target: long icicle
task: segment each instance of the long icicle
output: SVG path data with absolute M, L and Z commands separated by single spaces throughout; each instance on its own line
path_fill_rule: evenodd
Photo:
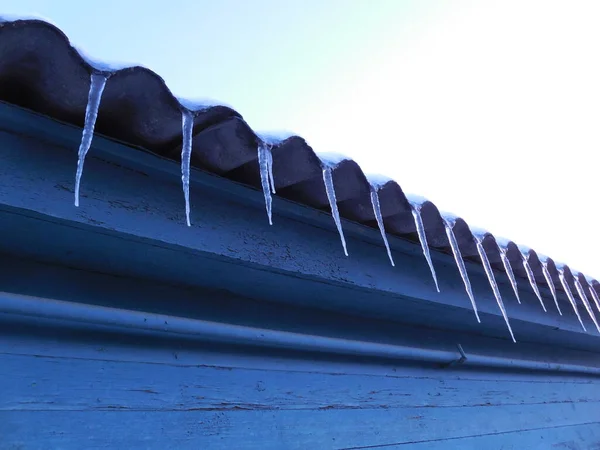
M 521 255 L 523 259 L 523 265 L 525 269 L 527 276 L 531 286 L 540 302 L 544 312 L 548 312 L 546 308 L 537 285 L 533 271 L 530 265 L 527 257 L 521 252 Z
M 269 224 L 272 225 L 272 200 L 271 193 L 275 191 L 272 187 L 272 170 L 271 172 L 272 164 L 272 156 L 270 146 L 263 142 L 258 143 L 258 159 L 261 182 Z
M 563 270 L 559 270 L 559 278 L 564 289 L 576 315 L 584 331 L 587 331 L 581 317 L 576 304 L 575 299 L 565 277 Z
M 507 255 L 506 250 L 498 245 L 502 262 L 516 297 L 519 304 L 521 304 L 518 288 L 517 282 L 509 259 Z
M 579 296 L 583 303 L 592 321 L 596 327 L 598 332 L 600 333 L 600 327 L 597 321 L 583 287 L 577 277 L 574 277 L 574 283 Z
M 382 237 L 387 251 L 388 256 L 392 266 L 395 266 L 386 234 L 382 215 L 381 210 L 377 187 L 370 185 L 370 193 L 371 201 L 375 217 Z
M 341 240 L 345 255 L 348 256 L 348 253 L 345 239 L 341 223 L 339 212 L 337 205 L 335 190 L 333 180 L 332 171 L 332 167 L 324 167 L 323 170 L 323 178 L 325 187 L 333 218 Z
M 267 164 L 269 179 L 269 183 L 271 188 L 271 192 L 272 194 L 276 194 L 275 184 L 274 180 L 273 169 L 273 163 L 272 146 L 268 145 L 267 160 Z
M 411 204 L 411 211 L 414 219 L 417 232 L 421 245 L 423 253 L 428 265 L 438 293 L 440 292 L 440 290 L 434 266 L 431 257 L 426 234 L 423 222 L 421 215 L 421 205 Z
M 475 237 L 476 246 L 480 257 L 483 263 L 484 269 L 500 310 L 507 326 L 513 342 L 517 343 L 516 342 L 505 308 L 499 289 L 498 285 L 496 280 L 490 263 L 482 242 L 479 238 Z
M 558 302 L 556 288 L 553 281 L 550 273 L 548 269 L 547 262 L 542 262 L 542 269 L 546 282 L 549 287 L 550 290 L 554 301 L 558 311 L 561 316 L 562 316 L 562 312 Z
M 84 129 L 83 127 L 82 137 L 78 153 L 78 160 L 75 185 L 75 196 L 74 203 L 77 208 L 79 205 L 79 196 L 81 180 L 84 166 L 85 158 L 90 148 L 93 137 L 95 125 L 103 91 L 105 87 L 108 77 L 103 74 L 92 73 L 91 77 L 85 116 Z
M 190 194 L 189 190 L 190 176 L 190 168 L 192 149 L 192 139 L 194 120 L 194 116 L 192 112 L 186 109 L 182 109 L 182 133 L 183 137 L 181 157 L 182 184 L 185 201 L 186 220 L 187 226 L 191 226 L 190 217 Z
M 594 300 L 596 307 L 600 313 L 600 299 L 598 296 L 598 295 L 595 290 L 591 284 L 588 284 L 590 293 L 591 293 L 592 297 Z
M 453 230 L 452 226 L 448 221 L 444 220 L 444 224 L 447 236 L 448 237 L 453 254 L 467 293 L 471 302 L 478 323 L 481 323 L 477 309 L 471 285 L 463 259 L 455 236 Z

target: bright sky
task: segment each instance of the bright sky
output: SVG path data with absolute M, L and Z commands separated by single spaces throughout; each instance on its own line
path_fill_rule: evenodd
M 357 161 L 367 173 L 381 173 L 396 179 L 405 191 L 426 196 L 442 208 L 465 218 L 468 222 L 531 247 L 592 276 L 600 277 L 600 243 L 595 205 L 598 197 L 597 154 L 600 144 L 600 2 L 580 0 L 368 0 L 105 0 L 98 2 L 77 2 L 70 0 L 3 0 L 0 13 L 42 15 L 61 27 L 74 43 L 98 59 L 141 63 L 161 75 L 177 96 L 219 99 L 237 109 L 255 130 L 290 130 L 303 136 L 316 151 L 344 153 Z

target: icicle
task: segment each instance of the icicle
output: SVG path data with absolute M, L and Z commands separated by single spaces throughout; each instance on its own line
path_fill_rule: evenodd
M 431 258 L 430 251 L 428 246 L 426 234 L 424 226 L 421 215 L 421 206 L 416 204 L 411 204 L 411 208 L 412 214 L 414 218 L 416 228 L 421 245 L 423 253 L 427 262 L 433 279 L 438 293 L 440 290 L 434 266 Z
M 506 272 L 512 287 L 516 297 L 519 304 L 521 304 L 520 297 L 518 291 L 518 287 L 516 279 L 509 259 L 506 253 L 506 249 L 503 248 L 498 245 L 500 252 L 501 259 Z
M 577 277 L 574 277 L 574 283 L 577 291 L 590 317 L 597 329 L 600 334 L 600 326 L 599 326 L 592 309 L 586 294 L 580 282 Z
M 547 262 L 542 262 L 542 268 L 545 279 L 553 297 L 555 304 L 560 315 L 562 316 L 562 312 L 561 310 L 558 302 L 556 289 L 550 273 L 547 266 Z
M 396 266 L 393 259 L 386 234 L 382 216 L 377 188 L 371 184 L 370 189 L 370 193 L 372 205 L 376 220 L 381 234 L 392 266 Z
M 323 179 L 333 218 L 339 234 L 344 251 L 345 255 L 348 256 L 347 248 L 345 239 L 342 228 L 341 221 L 337 205 L 332 173 L 332 167 L 323 167 Z
M 521 252 L 521 255 L 523 259 L 523 265 L 526 271 L 527 275 L 529 281 L 531 286 L 540 302 L 545 313 L 547 310 L 544 303 L 537 285 L 534 275 L 533 270 L 532 270 L 527 257 Z
M 565 277 L 563 270 L 559 270 L 559 278 L 563 287 L 578 319 L 584 331 L 587 331 L 584 325 L 579 312 L 576 304 L 575 299 Z
M 600 313 L 600 299 L 598 296 L 598 295 L 595 290 L 591 284 L 589 284 L 589 289 L 596 306 L 596 307 Z
M 258 146 L 258 158 L 261 182 L 269 224 L 272 225 L 272 201 L 271 192 L 275 193 L 272 183 L 272 158 L 271 149 L 269 145 L 261 141 Z
M 272 194 L 276 194 L 274 179 L 273 170 L 273 162 L 272 147 L 268 145 L 267 160 L 267 165 L 270 185 Z
M 444 224 L 445 228 L 451 247 L 453 254 L 467 293 L 471 302 L 477 321 L 481 323 L 478 313 L 472 289 L 465 265 L 459 248 L 458 243 L 454 234 L 452 226 L 448 221 L 444 220 Z
M 190 165 L 192 149 L 192 139 L 194 120 L 194 116 L 192 112 L 186 109 L 182 109 L 182 130 L 183 140 L 181 158 L 182 183 L 185 200 L 186 220 L 187 226 L 191 226 L 190 217 L 190 195 L 189 191 L 190 175 Z
M 85 158 L 90 148 L 93 137 L 95 124 L 97 117 L 102 94 L 106 84 L 108 77 L 102 74 L 93 73 L 91 76 L 91 81 L 86 109 L 84 127 L 81 141 L 78 153 L 78 162 L 76 174 L 75 189 L 75 198 L 74 203 L 77 208 L 79 205 L 79 196 L 81 179 L 83 171 Z
M 482 242 L 479 238 L 475 237 L 475 240 L 478 252 L 481 259 L 489 282 L 499 307 L 504 319 L 507 326 L 513 342 L 517 343 L 516 342 L 512 329 L 510 325 L 500 292 L 490 263 L 484 248 Z

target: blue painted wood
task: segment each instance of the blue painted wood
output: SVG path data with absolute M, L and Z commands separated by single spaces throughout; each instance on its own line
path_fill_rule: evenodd
M 438 365 L 416 364 L 403 360 L 391 362 L 375 358 L 351 358 L 317 352 L 300 353 L 287 349 L 263 349 L 241 345 L 222 345 L 212 341 L 189 340 L 184 336 L 173 336 L 166 333 L 139 334 L 111 328 L 93 329 L 73 321 L 50 322 L 38 321 L 31 317 L 25 322 L 18 316 L 2 314 L 0 320 L 2 335 L 0 342 L 0 353 L 13 354 L 31 354 L 33 347 L 36 355 L 57 358 L 65 357 L 137 362 L 150 362 L 160 364 L 196 365 L 201 360 L 202 364 L 235 368 L 243 367 L 259 369 L 267 367 L 274 370 L 289 370 L 293 367 L 305 371 L 315 371 L 319 364 L 327 361 L 327 373 L 348 374 L 366 374 L 396 378 L 400 376 L 421 376 L 424 369 L 433 370 L 437 377 L 444 379 L 465 378 L 469 379 L 525 381 L 532 382 L 596 382 L 586 374 L 554 372 L 493 370 L 481 367 L 476 370 L 464 365 L 442 366 Z M 102 341 L 95 346 L 90 343 L 96 341 Z
M 561 428 L 600 420 L 600 381 L 584 377 L 552 376 L 531 373 L 483 372 L 382 364 L 375 361 L 347 361 L 318 358 L 316 354 L 298 355 L 272 352 L 252 354 L 241 349 L 198 345 L 161 336 L 160 340 L 84 329 L 78 330 L 77 323 L 61 324 L 59 329 L 37 325 L 34 331 L 4 316 L 0 329 L 0 435 L 6 444 L 28 448 L 80 448 L 83 438 L 87 448 L 126 447 L 136 448 L 343 448 L 450 439 L 449 449 L 458 438 L 513 433 L 521 430 Z M 598 432 L 587 439 L 599 439 Z
M 452 259 L 446 255 L 437 255 L 438 272 L 445 282 L 441 296 L 430 289 L 430 274 L 415 245 L 395 242 L 401 253 L 396 269 L 388 265 L 383 248 L 352 234 L 354 249 L 352 258 L 344 258 L 337 249 L 339 244 L 333 231 L 308 226 L 292 217 L 282 217 L 274 228 L 265 224 L 263 208 L 256 203 L 259 193 L 245 188 L 246 197 L 256 197 L 254 203 L 241 198 L 236 202 L 215 187 L 198 189 L 194 193 L 197 226 L 187 229 L 178 219 L 181 215 L 181 191 L 175 179 L 162 183 L 147 175 L 92 158 L 86 164 L 86 176 L 90 184 L 102 188 L 88 191 L 88 198 L 80 209 L 72 207 L 72 151 L 59 147 L 50 152 L 35 141 L 3 133 L 3 159 L 1 178 L 6 185 L 0 200 L 5 204 L 2 231 L 11 238 L 1 243 L 3 251 L 24 254 L 93 270 L 108 270 L 125 275 L 161 279 L 167 282 L 226 288 L 238 294 L 256 298 L 297 303 L 379 317 L 393 317 L 404 322 L 455 329 L 506 338 L 507 333 L 484 274 L 473 265 L 471 274 L 485 326 L 476 323 Z M 520 306 L 508 300 L 509 313 L 518 339 L 542 342 L 579 342 L 594 348 L 596 340 L 581 331 L 572 312 L 562 317 L 552 313 L 542 314 L 533 296 L 525 297 L 531 300 Z M 299 217 L 308 209 L 280 201 Z M 44 192 L 43 202 L 38 194 L 31 195 L 24 192 Z M 510 287 L 504 282 L 503 287 L 510 300 Z M 568 333 L 559 336 L 559 329 Z
M 295 371 L 293 361 L 290 368 L 277 370 L 236 368 L 142 362 L 81 359 L 4 354 L 0 371 L 4 393 L 0 401 L 0 410 L 80 410 L 91 411 L 125 409 L 130 411 L 245 410 L 311 410 L 468 407 L 594 403 L 600 409 L 600 383 L 596 381 L 537 380 L 534 384 L 531 380 L 507 379 L 476 379 L 446 378 L 439 372 L 423 370 L 404 376 L 376 376 L 364 374 L 336 374 L 324 372 L 328 364 L 314 363 L 313 372 Z M 10 376 L 19 373 L 19 377 Z
M 516 346 L 506 341 L 462 333 L 403 326 L 388 320 L 359 318 L 346 314 L 248 299 L 231 295 L 221 291 L 192 290 L 163 285 L 155 282 L 138 280 L 134 283 L 125 278 L 91 273 L 0 256 L 0 264 L 7 268 L 0 272 L 0 286 L 7 291 L 47 298 L 56 298 L 75 303 L 73 311 L 65 310 L 58 302 L 56 311 L 51 308 L 52 302 L 40 303 L 45 312 L 77 316 L 77 311 L 87 314 L 84 308 L 76 303 L 86 303 L 118 309 L 117 316 L 122 309 L 139 310 L 169 316 L 166 331 L 175 325 L 171 317 L 186 317 L 265 330 L 276 330 L 300 334 L 299 344 L 305 341 L 304 335 L 348 340 L 349 347 L 360 351 L 363 359 L 371 354 L 373 345 L 385 344 L 396 346 L 388 351 L 389 357 L 397 359 L 403 354 L 429 358 L 432 351 L 444 353 L 443 363 L 461 358 L 456 344 L 460 343 L 468 358 L 467 364 L 476 363 L 478 355 L 495 358 L 513 358 L 515 371 L 527 360 L 527 368 L 536 363 L 540 368 L 567 369 L 569 365 L 586 366 L 598 372 L 598 353 L 562 348 L 558 354 L 555 345 L 522 343 Z M 260 345 L 290 348 L 288 344 L 278 342 L 274 335 L 274 341 L 267 340 Z M 126 332 L 140 332 L 134 317 L 127 326 Z M 321 352 L 332 351 L 339 355 L 343 349 L 336 347 L 322 347 Z M 108 310 L 101 316 L 95 313 L 94 317 L 109 321 L 112 313 Z M 35 311 L 37 299 L 23 299 L 23 305 L 32 304 Z M 0 312 L 5 304 L 4 295 L 0 293 Z M 92 324 L 86 322 L 88 330 Z M 10 304 L 18 305 L 13 299 Z M 34 326 L 40 326 L 39 320 Z
M 296 410 L 270 411 L 245 410 L 231 411 L 127 411 L 0 411 L 0 433 L 10 445 L 22 445 L 26 448 L 80 448 L 85 441 L 85 448 L 111 448 L 125 446 L 129 448 L 243 448 L 267 449 L 344 448 L 358 448 L 441 439 L 455 439 L 485 432 L 489 434 L 513 432 L 523 429 L 564 427 L 580 425 L 583 418 L 592 417 L 599 426 L 598 405 L 581 403 L 568 405 L 554 404 L 542 407 L 527 405 L 480 408 L 436 408 L 426 412 L 419 408 L 346 410 L 340 409 L 301 411 Z M 588 443 L 579 441 L 580 446 Z
M 79 448 L 84 437 L 87 448 L 102 448 L 126 445 L 130 448 L 343 448 L 449 440 L 442 448 L 454 448 L 458 439 L 484 436 L 489 448 L 501 448 L 494 436 L 522 431 L 547 430 L 553 433 L 552 443 L 568 440 L 584 447 L 600 439 L 600 414 L 598 381 L 525 375 L 490 374 L 470 376 L 467 372 L 447 375 L 441 370 L 399 367 L 395 374 L 383 365 L 380 372 L 369 366 L 312 359 L 309 364 L 289 358 L 283 363 L 272 362 L 273 356 L 263 355 L 250 362 L 247 356 L 231 353 L 226 356 L 230 366 L 211 365 L 210 349 L 185 349 L 179 353 L 177 345 L 147 346 L 147 340 L 124 346 L 119 339 L 112 343 L 96 336 L 72 336 L 72 341 L 60 336 L 49 349 L 42 339 L 19 339 L 11 332 L 2 336 L 0 375 L 0 434 L 7 445 L 22 445 L 26 448 Z M 583 437 L 570 435 L 566 427 L 596 423 Z
M 514 450 L 546 450 L 550 448 L 569 449 L 597 449 L 600 445 L 600 440 L 598 436 L 599 423 L 595 423 L 551 428 L 541 428 L 533 430 L 525 430 L 516 432 L 496 433 L 485 436 L 468 437 L 452 439 L 444 439 L 418 443 L 408 443 L 386 446 L 385 449 L 444 450 L 451 449 L 472 450 L 491 449 Z
M 61 300 L 232 324 L 294 333 L 316 342 L 322 336 L 365 344 L 382 344 L 456 353 L 458 342 L 469 352 L 496 357 L 567 364 L 598 365 L 597 335 L 582 333 L 573 315 L 542 314 L 532 293 L 523 293 L 524 305 L 516 305 L 507 279 L 500 282 L 519 345 L 511 344 L 481 267 L 468 265 L 484 324 L 476 324 L 451 256 L 433 252 L 443 294 L 435 293 L 420 247 L 396 238 L 390 239 L 397 265 L 390 268 L 377 231 L 344 222 L 351 258 L 344 258 L 330 216 L 276 198 L 274 227 L 267 226 L 261 193 L 197 171 L 192 178 L 193 228 L 184 227 L 178 165 L 98 137 L 85 165 L 81 209 L 72 207 L 72 187 L 80 130 L 0 103 L 0 291 Z M 86 323 L 76 317 L 48 320 L 18 308 L 0 315 L 0 448 L 357 448 L 389 446 L 423 448 L 507 448 L 521 441 L 526 449 L 557 446 L 591 447 L 600 440 L 600 391 L 597 379 L 584 375 L 447 366 L 327 353 L 314 348 L 299 352 L 289 348 L 249 347 L 239 342 L 226 344 L 170 333 L 160 329 L 146 330 Z

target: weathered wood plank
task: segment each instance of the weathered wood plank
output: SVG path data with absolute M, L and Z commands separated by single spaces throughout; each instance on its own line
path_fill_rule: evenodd
M 407 408 L 356 410 L 341 409 L 306 411 L 232 411 L 142 412 L 122 410 L 109 412 L 39 411 L 0 411 L 0 434 L 7 445 L 21 445 L 28 449 L 41 448 L 81 448 L 83 441 L 86 448 L 251 448 L 261 449 L 272 448 L 341 448 L 406 443 L 427 440 L 455 438 L 484 434 L 512 432 L 545 427 L 560 427 L 600 421 L 600 409 L 596 403 L 529 405 L 465 408 Z
M 445 439 L 433 441 L 416 443 L 407 443 L 395 445 L 386 445 L 384 449 L 421 450 L 446 450 L 450 449 L 473 450 L 494 450 L 498 449 L 507 450 L 546 450 L 550 448 L 575 450 L 596 449 L 600 448 L 600 422 L 579 425 L 536 429 L 504 433 L 497 433 L 488 435 L 453 439 Z
M 466 379 L 487 381 L 493 383 L 500 380 L 514 381 L 572 383 L 600 383 L 597 379 L 576 374 L 521 371 L 477 370 L 459 365 L 448 367 L 415 365 L 399 362 L 394 364 L 376 359 L 359 359 L 337 358 L 333 355 L 299 354 L 284 350 L 271 349 L 267 352 L 260 349 L 216 345 L 212 342 L 203 343 L 152 335 L 126 335 L 121 328 L 117 334 L 100 330 L 93 331 L 88 328 L 74 327 L 72 322 L 45 323 L 28 317 L 25 321 L 16 321 L 15 316 L 0 314 L 0 355 L 33 355 L 64 360 L 79 359 L 148 363 L 175 366 L 243 368 L 251 369 L 336 374 L 352 374 L 386 376 L 396 378 Z M 539 349 L 540 355 L 545 354 Z
M 198 366 L 178 366 L 78 359 L 61 359 L 30 356 L 0 355 L 0 410 L 166 410 L 211 410 L 368 409 L 414 407 L 434 408 L 441 407 L 517 405 L 588 402 L 600 402 L 600 391 L 598 383 L 566 383 L 548 382 L 439 379 L 425 377 L 399 378 L 363 375 L 340 375 L 287 371 L 235 369 Z
M 542 345 L 521 342 L 517 345 L 500 340 L 464 333 L 452 332 L 402 325 L 389 320 L 374 319 L 286 304 L 254 300 L 221 291 L 184 288 L 148 281 L 87 272 L 0 255 L 0 285 L 7 293 L 14 292 L 41 298 L 63 299 L 76 303 L 93 304 L 114 308 L 152 312 L 174 316 L 195 318 L 217 322 L 303 333 L 308 335 L 336 337 L 355 341 L 385 343 L 415 348 L 426 348 L 450 353 L 448 361 L 460 357 L 456 344 L 460 343 L 470 359 L 472 355 L 498 356 L 505 358 L 510 355 L 515 359 L 537 361 L 545 363 L 568 364 L 593 366 L 598 364 L 597 353 L 582 351 L 562 347 L 559 353 L 555 345 Z M 35 332 L 40 328 L 37 322 L 31 331 Z M 205 267 L 197 266 L 197 270 L 204 271 Z M 10 345 L 21 345 L 19 340 Z M 4 298 L 5 293 L 0 293 L 0 300 Z

